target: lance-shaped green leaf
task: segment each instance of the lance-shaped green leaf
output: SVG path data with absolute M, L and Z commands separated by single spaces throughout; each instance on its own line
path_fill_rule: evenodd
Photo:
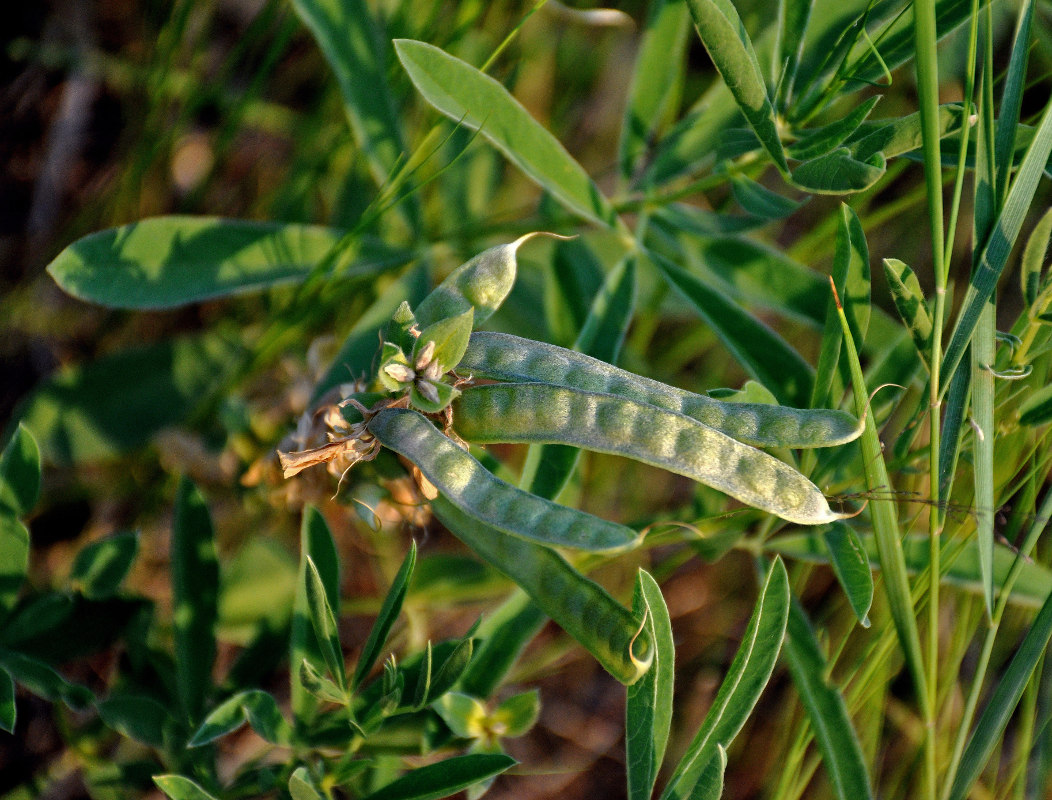
M 406 596 L 416 563 L 417 548 L 414 540 L 387 593 L 380 611 L 363 648 L 354 672 L 352 687 L 357 688 L 371 671 L 383 648 L 391 629 L 399 614 Z
M 398 38 L 395 48 L 399 58 L 417 89 L 432 106 L 459 124 L 477 130 L 528 176 L 570 210 L 588 219 L 609 227 L 616 223 L 615 210 L 587 174 L 551 133 L 541 126 L 500 83 L 463 61 L 430 44 Z
M 169 308 L 241 292 L 255 291 L 304 279 L 342 238 L 343 232 L 326 227 L 288 223 L 261 222 L 204 217 L 168 216 L 148 219 L 88 235 L 67 247 L 48 265 L 48 271 L 63 290 L 80 299 L 111 307 L 145 309 Z M 407 255 L 374 247 L 373 252 L 361 251 L 361 262 L 353 267 L 352 274 L 372 274 L 407 261 Z
M 298 767 L 289 778 L 289 794 L 293 800 L 325 800 L 325 796 L 319 791 L 311 777 L 309 770 L 305 767 Z
M 1029 395 L 1022 403 L 1019 410 L 1020 416 L 1019 420 L 1021 424 L 1035 426 L 1044 424 L 1052 418 L 1052 386 L 1047 386 Z
M 474 325 L 480 324 L 489 318 L 505 300 L 515 283 L 517 271 L 517 251 L 522 245 L 538 235 L 552 235 L 541 232 L 531 232 L 510 243 L 494 246 L 477 255 L 457 268 L 421 302 L 414 312 L 419 326 L 428 326 L 450 317 L 462 314 L 474 308 Z
M 917 278 L 910 267 L 898 259 L 891 258 L 883 260 L 884 270 L 888 285 L 897 310 L 922 360 L 927 368 L 930 350 L 933 325 L 930 311 Z
M 538 383 L 480 385 L 466 390 L 453 410 L 457 431 L 468 440 L 480 443 L 517 442 L 569 444 L 589 450 L 632 458 L 688 477 L 719 490 L 747 504 L 799 524 L 819 524 L 841 518 L 830 510 L 823 494 L 807 478 L 781 460 L 730 437 L 687 416 L 625 398 Z
M 265 740 L 274 744 L 288 744 L 291 734 L 291 727 L 282 715 L 273 696 L 261 690 L 255 689 L 238 693 L 227 699 L 208 714 L 189 742 L 188 747 L 196 747 L 210 743 L 238 729 L 246 722 Z
M 886 157 L 881 153 L 876 153 L 863 160 L 857 159 L 848 147 L 840 147 L 830 152 L 801 164 L 794 169 L 792 175 L 792 184 L 814 194 L 845 194 L 861 192 L 873 186 L 886 172 Z
M 823 538 L 830 557 L 830 562 L 841 586 L 844 590 L 859 622 L 865 627 L 871 626 L 867 615 L 873 601 L 874 585 L 870 566 L 864 546 L 857 533 L 849 526 L 841 522 L 837 522 L 823 532 Z
M 1031 561 L 1021 561 L 1018 576 L 1013 586 L 1010 602 L 1022 608 L 1038 608 L 1052 590 L 1052 572 L 1046 567 Z M 831 557 L 825 538 L 821 533 L 809 531 L 803 533 L 780 536 L 765 543 L 765 550 L 787 557 L 815 563 L 830 563 Z M 951 564 L 942 563 L 945 570 L 942 583 L 974 594 L 982 594 L 982 580 L 976 547 L 967 547 L 956 554 Z M 905 536 L 902 543 L 906 568 L 910 574 L 918 574 L 927 569 L 929 562 L 929 541 L 926 533 Z M 996 543 L 993 561 L 994 584 L 998 587 L 1002 586 L 1017 558 L 1016 550 L 1006 545 Z M 873 533 L 863 533 L 858 535 L 870 567 L 879 569 L 880 565 L 877 545 Z
M 294 0 L 293 8 L 312 33 L 338 82 L 347 116 L 362 153 L 377 184 L 383 187 L 403 157 L 404 146 L 393 96 L 388 86 L 384 36 L 376 15 L 363 0 Z
M 873 96 L 855 107 L 839 120 L 819 128 L 801 131 L 799 139 L 787 148 L 788 153 L 792 158 L 805 161 L 824 155 L 840 145 L 850 136 L 855 133 L 871 112 L 881 97 Z
M 966 748 L 949 796 L 950 800 L 965 800 L 1003 736 L 1009 721 L 1038 663 L 1043 657 L 1052 635 L 1052 594 L 1049 594 L 995 689 L 974 730 Z
M 87 687 L 69 682 L 53 668 L 42 661 L 15 651 L 0 648 L 0 669 L 7 672 L 17 684 L 27 689 L 38 696 L 53 702 L 60 702 L 75 710 L 81 710 L 87 707 L 94 699 L 92 692 Z
M 206 791 L 194 781 L 181 775 L 170 774 L 153 776 L 152 779 L 159 789 L 172 800 L 217 800 L 214 796 Z
M 500 608 L 485 617 L 477 632 L 480 642 L 475 649 L 475 654 L 459 682 L 459 688 L 465 693 L 478 697 L 487 697 L 491 695 L 514 664 L 528 643 L 540 630 L 547 620 L 547 616 L 527 594 L 517 589 Z
M 508 535 L 532 540 L 547 545 L 599 551 L 626 549 L 638 543 L 639 535 L 629 528 L 527 493 L 497 478 L 467 452 L 442 433 L 422 415 L 406 409 L 384 409 L 370 421 L 368 429 L 382 444 L 412 461 L 437 490 L 462 512 Z
M 922 145 L 920 114 L 916 113 L 889 120 L 878 120 L 862 124 L 854 135 L 850 137 L 847 144 L 856 159 L 866 162 L 877 153 L 881 153 L 888 159 L 918 150 Z M 937 129 L 941 137 L 960 131 L 964 116 L 962 106 L 958 103 L 940 105 L 937 117 Z
M 138 551 L 138 534 L 134 532 L 121 532 L 107 538 L 91 543 L 80 550 L 75 558 L 71 572 L 70 581 L 74 589 L 90 599 L 102 599 L 114 596 L 117 592 L 121 583 L 131 567 Z
M 652 640 L 637 618 L 616 601 L 600 586 L 582 575 L 554 550 L 524 539 L 508 536 L 461 511 L 440 494 L 432 503 L 434 512 L 447 528 L 484 559 L 512 579 L 537 603 L 538 607 L 584 647 L 614 678 L 627 685 L 634 683 L 650 668 L 654 656 Z
M 962 309 L 947 348 L 942 366 L 940 385 L 946 387 L 961 361 L 983 310 L 994 290 L 1018 235 L 1029 208 L 1045 165 L 1052 150 L 1052 101 L 1046 107 L 1034 138 L 1007 195 L 1006 199 L 971 279 L 963 303 Z
M 365 800 L 436 800 L 450 795 L 504 772 L 517 763 L 512 757 L 502 754 L 470 754 L 450 758 L 439 762 L 414 769 L 365 798 Z
M 722 744 L 717 744 L 715 756 L 711 758 L 708 764 L 702 771 L 694 787 L 689 796 L 689 800 L 720 800 L 723 794 L 725 774 L 728 761 L 726 750 Z
M 28 530 L 20 521 L 9 515 L 0 513 L 0 621 L 13 606 L 25 579 L 29 561 L 30 541 Z
M 159 748 L 164 746 L 166 730 L 173 720 L 168 708 L 157 700 L 149 696 L 128 692 L 116 691 L 106 698 L 97 702 L 95 706 L 101 720 L 110 728 L 125 737 L 148 746 Z
M 626 763 L 629 800 L 649 800 L 662 763 L 670 731 L 673 706 L 674 663 L 675 649 L 668 610 L 657 582 L 646 571 L 640 570 L 637 576 L 633 609 L 636 616 L 646 621 L 646 627 L 654 643 L 654 661 L 646 675 L 627 689 L 626 710 Z
M 609 274 L 593 299 L 591 306 L 574 344 L 574 349 L 609 363 L 616 362 L 635 308 L 636 290 L 635 258 L 629 257 L 620 262 Z M 519 485 L 534 494 L 553 500 L 558 496 L 572 475 L 580 456 L 580 449 L 561 445 L 537 445 L 529 448 Z
M 637 165 L 649 148 L 657 129 L 670 109 L 684 66 L 683 60 L 690 28 L 690 15 L 682 0 L 659 0 L 650 6 L 645 27 L 635 61 L 621 133 L 619 148 L 619 160 L 622 177 L 630 178 Z
M 20 422 L 0 455 L 0 513 L 8 513 L 17 517 L 26 515 L 36 505 L 40 487 L 40 455 L 38 445 L 28 428 Z
M 776 559 L 771 566 L 738 651 L 697 734 L 691 742 L 661 796 L 661 800 L 685 800 L 693 796 L 693 791 L 711 760 L 718 757 L 718 747 L 727 748 L 745 723 L 766 685 L 775 666 L 785 633 L 790 602 L 788 576 L 780 559 Z
M 175 508 L 171 549 L 171 569 L 175 641 L 176 671 L 179 698 L 184 718 L 194 724 L 203 710 L 205 700 L 212 687 L 212 670 L 216 655 L 215 627 L 218 614 L 218 595 L 219 573 L 212 522 L 205 500 L 195 485 L 185 478 L 180 483 Z
M 789 173 L 776 124 L 774 112 L 752 44 L 736 11 L 729 0 L 687 0 L 703 44 L 734 97 L 742 113 L 755 132 L 777 168 L 786 177 Z
M 475 332 L 461 364 L 461 371 L 476 376 L 511 382 L 536 382 L 622 397 L 690 417 L 739 441 L 759 447 L 807 448 L 832 446 L 855 440 L 861 431 L 860 422 L 845 412 L 821 409 L 800 409 L 757 403 L 730 403 L 685 391 L 632 373 L 586 355 L 548 344 L 501 333 Z
M 673 287 L 689 301 L 736 359 L 750 375 L 773 391 L 780 402 L 805 405 L 810 397 L 813 379 L 813 370 L 806 360 L 784 339 L 717 288 L 701 280 L 657 253 L 651 251 L 647 254 Z
M 292 707 L 297 726 L 303 726 L 309 722 L 317 710 L 317 702 L 299 679 L 302 663 L 307 660 L 319 675 L 325 670 L 326 664 L 311 622 L 311 612 L 306 590 L 308 578 L 308 559 L 314 564 L 325 586 L 326 599 L 330 607 L 338 606 L 339 597 L 339 562 L 334 541 L 325 519 L 317 508 L 308 504 L 304 509 L 301 527 L 300 563 L 290 636 L 290 670 Z
M 1042 217 L 1028 239 L 1023 255 L 1020 268 L 1020 284 L 1025 303 L 1029 312 L 1035 306 L 1042 286 L 1042 275 L 1046 256 L 1052 235 L 1052 209 L 1048 209 Z
M 338 625 L 327 595 L 326 586 L 313 560 L 308 556 L 306 561 L 305 590 L 311 623 L 324 661 L 330 675 L 334 677 L 341 690 L 346 690 L 343 657 L 338 635 Z
M 777 95 L 775 102 L 780 112 L 791 105 L 799 63 L 812 12 L 813 0 L 781 0 L 778 4 L 778 15 L 779 27 L 774 54 L 771 63 L 776 75 Z
M 823 762 L 836 796 L 840 800 L 860 800 L 873 797 L 870 781 L 857 735 L 851 722 L 843 696 L 828 676 L 829 669 L 809 620 L 800 604 L 794 598 L 789 611 L 785 649 L 786 661 L 791 675 L 814 731 Z
M 754 216 L 770 220 L 782 219 L 792 214 L 802 205 L 771 190 L 759 183 L 740 175 L 736 175 L 731 177 L 731 188 L 735 199 L 744 211 Z

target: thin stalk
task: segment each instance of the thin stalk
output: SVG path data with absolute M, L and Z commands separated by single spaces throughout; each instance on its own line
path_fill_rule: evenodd
M 938 693 L 940 539 L 942 515 L 938 510 L 941 502 L 939 485 L 940 417 L 939 411 L 940 397 L 939 375 L 942 359 L 941 335 L 945 317 L 945 303 L 948 274 L 944 243 L 940 142 L 938 126 L 938 70 L 936 50 L 937 34 L 934 0 L 915 0 L 914 9 L 915 63 L 922 131 L 923 151 L 936 292 L 931 353 L 929 462 L 930 494 L 933 509 L 929 516 L 929 592 L 927 690 L 928 696 L 924 704 L 926 731 L 924 740 L 927 796 L 934 799 L 937 795 L 936 726 L 937 722 L 936 701 Z

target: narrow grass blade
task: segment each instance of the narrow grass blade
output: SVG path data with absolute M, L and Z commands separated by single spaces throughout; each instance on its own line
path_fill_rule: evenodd
M 585 218 L 608 227 L 615 225 L 616 215 L 612 207 L 583 169 L 554 137 L 535 120 L 501 84 L 470 65 L 432 45 L 417 41 L 399 39 L 394 42 L 397 54 L 417 89 L 432 106 L 459 124 L 477 130 L 527 175 L 569 209 Z
M 996 178 L 994 185 L 994 194 L 999 206 L 1006 193 L 1014 154 L 1016 133 L 1019 120 L 1029 51 L 1032 44 L 1031 34 L 1034 6 L 1033 0 L 1025 0 L 1021 9 L 1008 67 L 1000 93 L 1000 104 L 993 147 L 994 155 L 994 171 Z
M 626 763 L 629 800 L 649 800 L 663 760 L 671 726 L 673 707 L 674 660 L 675 649 L 669 613 L 659 586 L 649 574 L 640 569 L 637 578 L 634 599 L 634 614 L 646 622 L 646 627 L 654 644 L 654 661 L 647 673 L 627 690 L 625 722 Z
M 91 234 L 66 247 L 48 266 L 48 271 L 62 289 L 78 299 L 112 307 L 142 309 L 170 308 L 238 293 L 260 290 L 305 279 L 341 238 L 344 232 L 325 227 L 288 223 L 262 222 L 207 217 L 167 216 L 156 217 Z M 360 251 L 361 262 L 352 269 L 357 274 L 377 273 L 407 261 L 407 255 L 387 248 Z
M 973 423 L 973 461 L 976 513 L 976 543 L 983 580 L 985 605 L 988 616 L 993 615 L 993 568 L 995 489 L 995 444 L 996 440 L 994 371 L 995 367 L 996 308 L 992 300 L 986 306 L 976 327 L 971 349 L 973 368 L 971 403 Z
M 40 488 L 40 452 L 36 441 L 29 429 L 20 422 L 0 455 L 0 514 L 7 513 L 17 517 L 26 515 L 36 505 Z
M 661 800 L 685 800 L 693 795 L 695 786 L 711 760 L 718 757 L 718 747 L 727 748 L 745 723 L 768 681 L 776 663 L 786 629 L 790 602 L 788 579 L 782 560 L 776 558 L 771 566 L 739 649 L 702 724 L 661 795 Z
M 300 534 L 300 560 L 290 637 L 290 682 L 291 704 L 297 728 L 303 728 L 311 721 L 317 710 L 317 701 L 304 686 L 299 678 L 302 663 L 306 661 L 320 674 L 325 670 L 325 662 L 311 623 L 310 608 L 306 592 L 308 561 L 314 564 L 324 584 L 326 597 L 330 607 L 337 606 L 339 599 L 339 563 L 334 541 L 323 516 L 314 506 L 309 505 L 304 508 Z
M 742 113 L 757 135 L 774 164 L 785 177 L 789 172 L 777 127 L 774 112 L 753 46 L 735 9 L 730 0 L 686 0 L 694 19 L 698 33 L 708 53 L 734 97 Z
M 455 757 L 414 769 L 368 796 L 363 800 L 435 800 L 446 797 L 502 773 L 517 763 L 512 757 L 502 754 L 471 754 Z
M 212 672 L 216 654 L 215 628 L 218 612 L 218 593 L 219 573 L 211 517 L 200 491 L 185 477 L 180 483 L 175 506 L 171 548 L 171 562 L 177 687 L 184 720 L 194 726 L 200 717 L 206 699 L 212 688 Z
M 389 408 L 379 412 L 369 423 L 368 429 L 382 444 L 412 461 L 435 488 L 463 513 L 509 536 L 530 540 L 543 545 L 598 551 L 621 550 L 636 546 L 640 536 L 630 528 L 530 494 L 499 479 L 481 465 L 476 459 L 436 428 L 430 421 L 416 411 Z
M 1011 186 L 994 228 L 984 249 L 963 301 L 963 306 L 946 351 L 941 373 L 941 385 L 946 386 L 960 363 L 984 307 L 992 295 L 1022 226 L 1052 148 L 1052 101 L 1046 107 L 1034 138 Z
M 1042 276 L 1046 256 L 1052 236 L 1052 209 L 1049 209 L 1042 217 L 1028 239 L 1024 252 L 1020 269 L 1020 285 L 1025 304 L 1029 311 L 1035 305 L 1042 287 Z
M 635 308 L 636 292 L 636 276 L 635 259 L 630 257 L 620 262 L 610 273 L 593 300 L 588 314 L 577 337 L 573 349 L 605 362 L 616 363 Z M 561 492 L 572 475 L 579 459 L 580 449 L 564 445 L 534 445 L 529 448 L 520 486 L 539 496 L 554 500 Z
M 545 613 L 590 652 L 611 675 L 624 684 L 631 684 L 640 679 L 651 666 L 654 648 L 649 634 L 629 611 L 616 602 L 603 588 L 579 573 L 555 551 L 527 540 L 509 536 L 465 514 L 440 494 L 432 503 L 434 512 L 447 528 L 484 559 L 517 583 Z
M 619 148 L 619 161 L 622 177 L 630 179 L 642 157 L 646 154 L 659 127 L 669 113 L 678 87 L 681 83 L 687 42 L 690 29 L 690 16 L 685 4 L 679 0 L 659 0 L 651 5 L 634 66 L 621 133 Z
M 1052 594 L 1050 594 L 1038 613 L 981 715 L 967 746 L 949 796 L 951 800 L 965 800 L 1001 740 L 1010 718 L 1017 705 L 1037 663 L 1042 657 L 1052 636 Z
M 533 382 L 596 393 L 613 395 L 688 416 L 737 440 L 758 447 L 816 448 L 842 444 L 857 439 L 861 431 L 860 422 L 845 412 L 823 409 L 802 409 L 758 403 L 728 403 L 712 397 L 692 393 L 635 374 L 577 352 L 536 341 L 499 333 L 475 332 L 460 366 L 476 376 L 511 382 Z
M 597 452 L 627 457 L 680 474 L 712 487 L 747 504 L 799 524 L 820 524 L 841 518 L 831 511 L 821 491 L 800 473 L 781 460 L 681 414 L 613 395 L 588 392 L 540 383 L 478 385 L 465 391 L 454 407 L 454 421 L 459 434 L 476 443 L 527 442 L 568 444 Z M 772 407 L 757 403 L 759 410 Z
M 897 311 L 907 329 L 921 359 L 930 371 L 929 358 L 933 325 L 930 311 L 917 278 L 908 265 L 897 259 L 889 258 L 883 260 L 885 276 Z
M 802 703 L 807 712 L 835 796 L 841 800 L 864 800 L 874 796 L 859 741 L 840 690 L 833 684 L 828 675 L 829 667 L 823 655 L 811 624 L 799 602 L 794 599 L 789 610 L 785 648 L 786 662 Z
M 779 401 L 790 405 L 805 406 L 810 398 L 813 380 L 813 370 L 798 352 L 780 336 L 718 290 L 708 285 L 657 253 L 650 251 L 648 256 L 672 285 L 688 299 L 706 322 L 716 333 L 735 359 L 756 379 L 774 392 Z
M 864 546 L 855 531 L 845 523 L 837 522 L 823 532 L 824 541 L 830 557 L 830 562 L 839 581 L 860 624 L 867 629 L 870 625 L 868 613 L 872 603 L 874 592 L 874 584 L 870 566 Z
M 386 37 L 376 16 L 364 0 L 293 0 L 293 8 L 311 32 L 337 80 L 350 126 L 377 185 L 383 186 L 406 154 L 399 117 L 387 79 Z
M 352 682 L 352 688 L 357 688 L 368 674 L 379 657 L 392 627 L 400 612 L 411 581 L 416 562 L 417 551 L 415 540 L 393 581 L 360 655 L 355 670 Z
M 879 562 L 885 578 L 884 586 L 901 647 L 919 697 L 925 706 L 930 702 L 916 621 L 898 525 L 897 510 L 893 499 L 884 499 L 893 489 L 887 471 L 856 348 L 848 321 L 841 308 L 840 315 L 847 357 L 852 377 L 856 414 L 866 422 L 860 441 L 867 489 L 874 495 L 868 506 L 877 544 Z
M 1045 424 L 1052 419 L 1052 386 L 1047 386 L 1033 393 L 1024 400 L 1019 409 L 1019 420 L 1022 425 L 1036 426 Z

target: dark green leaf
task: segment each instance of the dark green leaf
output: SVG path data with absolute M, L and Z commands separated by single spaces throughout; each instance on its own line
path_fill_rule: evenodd
M 475 647 L 475 654 L 461 678 L 459 688 L 465 693 L 478 697 L 489 697 L 513 665 L 527 644 L 540 630 L 548 617 L 522 590 L 516 590 L 500 608 L 485 617 L 477 633 L 481 643 Z
M 16 719 L 15 688 L 14 679 L 5 669 L 0 668 L 0 730 L 13 734 L 15 729 Z
M 247 721 L 255 732 L 267 741 L 276 744 L 288 744 L 292 730 L 282 715 L 273 696 L 259 689 L 241 692 L 231 697 L 209 712 L 187 745 L 195 747 L 210 743 L 238 729 Z
M 381 652 L 389 633 L 401 610 L 416 564 L 417 549 L 414 541 L 393 581 L 360 655 L 352 681 L 352 688 L 357 688 L 370 672 Z
M 40 483 L 40 454 L 36 441 L 29 430 L 20 422 L 13 435 L 0 455 L 0 513 L 6 511 L 15 516 L 25 516 L 35 505 L 39 495 Z
M 324 661 L 330 675 L 334 677 L 340 689 L 346 689 L 343 657 L 339 638 L 336 618 L 327 596 L 326 587 L 312 559 L 308 556 L 306 561 L 305 590 L 311 623 Z
M 71 683 L 44 662 L 20 653 L 0 648 L 0 667 L 5 671 L 19 684 L 38 696 L 54 702 L 61 702 L 75 710 L 80 710 L 88 706 L 94 699 L 92 692 L 84 686 Z
M 124 736 L 152 747 L 163 747 L 165 740 L 165 729 L 176 722 L 168 708 L 150 696 L 122 692 L 113 694 L 97 703 L 96 707 L 100 717 L 106 725 Z
M 736 175 L 731 177 L 731 188 L 735 199 L 741 208 L 750 215 L 769 220 L 782 219 L 789 216 L 799 208 L 801 204 L 771 190 L 759 183 L 740 175 Z
M 0 619 L 12 608 L 24 581 L 28 567 L 30 545 L 29 532 L 23 524 L 13 517 L 0 513 Z
M 370 795 L 364 800 L 435 800 L 448 796 L 501 773 L 518 763 L 509 756 L 501 754 L 472 754 L 453 757 L 437 763 L 414 769 Z
M 913 271 L 903 262 L 897 259 L 883 259 L 884 271 L 893 300 L 900 317 L 908 330 L 919 355 L 927 366 L 930 352 L 932 331 L 933 326 L 930 311 L 917 278 Z
M 792 175 L 792 184 L 804 190 L 818 194 L 846 194 L 860 192 L 873 186 L 886 172 L 886 160 L 883 154 L 879 152 L 869 157 L 864 161 L 856 159 L 848 147 L 839 147 L 833 151 L 803 163 L 794 169 Z
M 445 659 L 434 673 L 429 685 L 423 706 L 449 691 L 461 678 L 471 660 L 474 646 L 474 638 L 465 638 L 458 643 L 450 655 Z
M 821 128 L 801 131 L 799 139 L 787 148 L 787 152 L 792 158 L 804 161 L 816 158 L 825 154 L 842 144 L 846 139 L 854 133 L 869 115 L 881 97 L 875 96 L 857 105 L 842 118 Z
M 672 285 L 690 301 L 736 359 L 753 377 L 772 390 L 781 403 L 796 406 L 804 406 L 810 398 L 813 378 L 812 368 L 785 340 L 714 287 L 710 286 L 658 254 L 650 252 L 649 256 Z
M 809 718 L 831 783 L 838 800 L 862 800 L 873 796 L 863 754 L 841 692 L 828 677 L 829 669 L 807 616 L 795 598 L 789 611 L 785 652 L 790 673 Z
M 216 653 L 215 628 L 217 617 L 219 576 L 212 523 L 205 501 L 199 490 L 185 477 L 180 483 L 175 508 L 171 548 L 171 571 L 178 692 L 184 718 L 194 724 L 200 718 L 206 697 L 212 688 L 211 676 Z
M 1037 426 L 1052 420 L 1052 386 L 1047 386 L 1038 390 L 1026 398 L 1020 407 L 1020 422 L 1025 425 Z
M 90 599 L 104 599 L 116 595 L 120 585 L 130 568 L 138 551 L 138 534 L 134 532 L 122 532 L 92 543 L 84 547 L 78 552 L 73 564 L 70 579 L 74 590 L 79 592 Z
M 865 627 L 871 626 L 867 615 L 873 601 L 874 585 L 870 566 L 865 548 L 855 531 L 843 522 L 836 522 L 822 534 L 831 560 L 831 564 L 840 583 L 859 622 Z
M 671 726 L 673 707 L 674 660 L 675 649 L 669 613 L 659 586 L 649 574 L 640 569 L 636 581 L 633 610 L 637 617 L 646 620 L 646 626 L 655 645 L 654 662 L 646 674 L 638 681 L 627 689 L 626 712 L 626 763 L 629 800 L 649 800 L 662 764 Z

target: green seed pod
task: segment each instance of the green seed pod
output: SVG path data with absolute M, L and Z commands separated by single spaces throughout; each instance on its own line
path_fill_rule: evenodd
M 627 685 L 634 683 L 648 670 L 653 660 L 653 645 L 641 622 L 615 600 L 600 586 L 582 575 L 557 553 L 550 549 L 526 540 L 508 536 L 461 511 L 453 502 L 441 495 L 432 502 L 435 513 L 447 528 L 482 557 L 517 583 L 543 611 L 587 649 L 614 678 Z
M 385 446 L 404 456 L 416 465 L 437 490 L 462 512 L 486 525 L 509 535 L 531 540 L 550 546 L 561 546 L 593 551 L 609 551 L 626 549 L 636 545 L 641 537 L 632 529 L 541 498 L 519 489 L 499 479 L 418 413 L 403 409 L 384 409 L 368 423 L 368 430 Z
M 516 279 L 517 266 L 516 253 L 521 245 L 538 235 L 556 236 L 552 234 L 534 232 L 525 235 L 511 243 L 495 246 L 484 251 L 456 269 L 422 301 L 415 311 L 416 322 L 422 327 L 430 325 L 440 320 L 462 314 L 474 307 L 474 323 L 478 325 L 490 317 L 500 306 L 510 292 Z
M 464 391 L 453 407 L 456 430 L 467 439 L 480 443 L 517 442 L 566 444 L 598 452 L 624 456 L 678 473 L 717 489 L 749 505 L 795 523 L 809 525 L 826 523 L 843 517 L 830 509 L 824 496 L 814 484 L 788 464 L 680 413 L 617 396 L 539 383 L 476 385 Z
M 588 391 L 615 395 L 687 416 L 744 443 L 758 447 L 814 448 L 832 446 L 852 441 L 860 435 L 862 427 L 856 419 L 845 412 L 823 409 L 802 409 L 754 403 L 728 403 L 682 390 L 626 371 L 586 355 L 552 345 L 501 333 L 475 332 L 458 367 L 459 373 L 512 382 L 540 382 Z

